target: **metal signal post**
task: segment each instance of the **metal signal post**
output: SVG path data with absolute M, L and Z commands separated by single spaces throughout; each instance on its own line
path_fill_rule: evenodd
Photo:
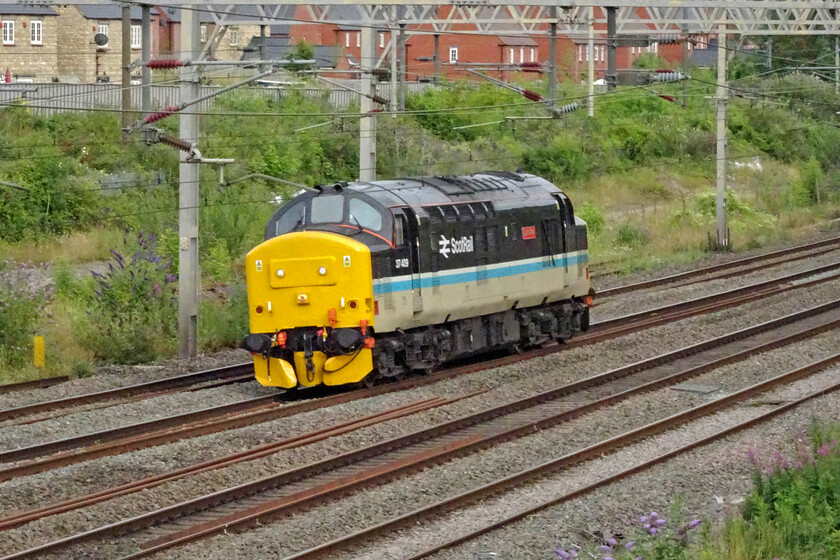
M 727 181 L 727 168 L 726 164 L 727 150 L 727 110 L 728 94 L 726 80 L 726 67 L 727 63 L 726 50 L 726 34 L 727 28 L 726 24 L 720 24 L 718 30 L 718 80 L 716 96 L 717 112 L 716 187 L 716 248 L 720 250 L 729 248 L 726 201 Z

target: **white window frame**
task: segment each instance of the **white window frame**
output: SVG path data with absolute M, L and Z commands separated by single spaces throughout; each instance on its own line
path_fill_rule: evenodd
M 535 62 L 536 60 L 535 50 L 536 49 L 532 48 L 530 50 L 530 62 Z
M 350 34 L 349 32 L 345 32 L 345 47 L 348 48 L 350 47 Z
M 601 46 L 601 60 L 602 62 L 606 61 L 606 48 L 605 46 Z
M 385 46 L 385 34 L 380 32 L 379 35 L 379 46 L 380 48 L 384 48 Z
M 583 62 L 583 47 L 582 45 L 578 45 L 578 62 Z
M 131 25 L 130 30 L 130 49 L 138 49 L 142 48 L 142 29 L 140 25 Z
M 521 65 L 524 61 L 524 47 L 520 47 L 519 50 L 519 62 Z
M 30 20 L 30 40 L 32 45 L 43 45 L 43 20 Z
M 200 40 L 203 44 L 207 42 L 208 33 L 208 29 L 206 24 L 201 24 L 200 27 Z
M 97 34 L 103 34 L 107 37 L 109 37 L 109 25 L 107 24 L 98 24 L 97 27 Z
M 11 46 L 15 44 L 15 22 L 12 20 L 2 20 L 2 44 Z
M 360 32 L 356 32 L 356 47 L 359 48 L 360 46 Z
M 456 46 L 453 46 L 449 47 L 449 62 L 452 64 L 457 63 L 459 58 L 459 48 Z
M 238 45 L 239 41 L 239 35 L 238 37 L 239 29 L 237 26 L 230 26 L 227 32 L 228 33 L 229 43 L 232 45 Z
M 510 57 L 510 64 L 514 64 L 515 56 L 514 48 L 513 47 L 509 47 Z

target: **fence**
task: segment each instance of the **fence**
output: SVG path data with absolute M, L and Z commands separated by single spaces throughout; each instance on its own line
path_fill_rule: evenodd
M 63 112 L 81 111 L 98 108 L 121 109 L 122 90 L 120 84 L 0 83 L 0 106 L 15 102 L 23 102 L 30 105 L 33 113 L 48 116 Z M 358 100 L 359 95 L 354 92 L 341 89 L 252 87 L 243 87 L 218 96 L 251 95 L 277 99 L 296 93 L 315 98 L 327 97 L 329 104 L 336 109 L 345 109 Z M 180 91 L 178 85 L 154 85 L 150 88 L 152 109 L 157 110 L 180 103 Z M 131 87 L 131 109 L 141 109 L 141 87 Z M 412 82 L 406 84 L 408 92 L 420 92 L 434 85 L 426 83 Z M 391 97 L 391 83 L 377 84 L 377 94 L 386 98 Z M 217 98 L 212 98 L 198 104 L 195 110 L 202 111 L 210 110 Z M 200 96 L 206 95 L 218 90 L 222 86 L 200 86 Z M 346 85 L 359 89 L 358 80 L 343 80 Z

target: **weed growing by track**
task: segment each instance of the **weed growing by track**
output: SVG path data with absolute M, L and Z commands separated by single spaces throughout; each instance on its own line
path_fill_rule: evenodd
M 605 560 L 824 560 L 840 557 L 840 436 L 840 423 L 827 425 L 815 423 L 808 432 L 798 433 L 792 456 L 777 452 L 767 457 L 760 457 L 751 451 L 748 458 L 754 469 L 752 488 L 739 510 L 715 527 L 696 518 L 673 524 L 672 519 L 681 519 L 679 503 L 675 505 L 667 518 L 655 512 L 643 514 L 625 538 L 609 538 L 599 545 L 585 547 L 565 546 L 555 550 L 561 560 L 584 557 Z
M 32 362 L 33 335 L 38 334 L 39 328 L 50 318 L 44 312 L 52 295 L 52 287 L 39 287 L 33 285 L 33 279 L 38 267 L 30 264 L 3 259 L 0 263 L 0 369 L 23 367 Z

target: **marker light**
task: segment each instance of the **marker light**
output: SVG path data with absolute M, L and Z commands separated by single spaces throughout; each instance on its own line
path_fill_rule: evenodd
M 318 271 L 321 276 L 322 276 L 326 275 L 327 271 L 327 269 L 323 266 L 321 266 Z
M 300 304 L 304 304 L 308 302 L 308 298 L 307 294 L 303 293 L 299 293 L 301 294 L 298 294 L 297 299 Z
M 278 269 L 276 273 L 277 277 L 282 278 L 285 276 L 285 271 L 282 269 Z
M 261 306 L 256 306 L 255 311 L 258 314 L 262 314 L 263 310 L 263 307 Z

